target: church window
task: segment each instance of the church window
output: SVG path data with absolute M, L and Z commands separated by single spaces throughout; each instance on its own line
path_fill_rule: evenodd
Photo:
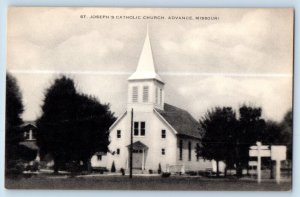
M 134 122 L 134 136 L 145 136 L 146 123 L 144 121 L 142 122 Z
M 162 89 L 160 89 L 160 99 L 159 103 L 161 106 L 162 102 Z
M 161 138 L 166 138 L 166 130 L 161 130 Z
M 180 140 L 179 145 L 179 160 L 182 160 L 183 156 L 183 142 L 184 141 Z
M 121 130 L 117 130 L 117 138 L 121 138 Z
M 119 154 L 120 156 L 120 149 L 118 148 L 116 152 L 118 156 Z
M 97 155 L 97 160 L 100 161 L 102 160 L 102 155 Z
M 139 134 L 139 122 L 134 122 L 134 136 L 138 136 Z
M 156 86 L 155 97 L 155 103 L 158 104 L 158 88 Z
M 149 87 L 148 86 L 144 86 L 143 89 L 143 102 L 148 102 L 149 92 Z
M 190 141 L 189 143 L 188 141 L 188 160 L 191 161 L 191 146 L 192 146 Z
M 138 102 L 138 87 L 136 86 L 134 86 L 132 90 L 132 102 Z
M 165 155 L 165 149 L 163 149 L 165 148 L 161 149 L 161 154 L 164 155 Z
M 197 144 L 196 142 L 196 148 L 195 152 L 197 153 L 198 151 L 199 146 L 200 147 L 198 142 Z M 200 155 L 196 154 L 196 160 L 199 161 L 199 156 Z
M 141 130 L 140 134 L 141 136 L 145 136 L 145 122 L 141 122 Z

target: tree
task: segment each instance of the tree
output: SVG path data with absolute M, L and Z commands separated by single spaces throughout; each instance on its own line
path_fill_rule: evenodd
M 261 140 L 263 144 L 272 145 L 281 144 L 282 128 L 281 124 L 274 121 L 269 121 L 271 120 L 267 121 L 266 120 L 266 125 L 262 135 L 262 140 Z
M 266 125 L 262 136 L 262 144 L 271 146 L 272 145 L 276 145 L 281 144 L 281 138 L 282 128 L 281 124 L 274 121 L 269 121 L 266 121 Z M 270 167 L 270 178 L 272 179 L 274 178 L 273 171 L 273 162 L 270 157 L 268 158 L 263 158 L 262 161 L 263 165 L 269 165 Z
M 115 120 L 114 114 L 111 112 L 109 104 L 102 104 L 94 97 L 88 96 L 77 92 L 73 80 L 64 76 L 54 80 L 54 84 L 46 90 L 44 102 L 42 109 L 42 115 L 37 121 L 37 125 L 38 129 L 37 134 L 37 142 L 42 154 L 51 154 L 54 160 L 54 172 L 58 172 L 59 169 L 64 167 L 67 163 L 74 162 L 78 164 L 83 163 L 86 170 L 90 170 L 90 158 L 97 152 L 107 152 L 109 143 L 109 128 Z
M 292 110 L 289 110 L 285 115 L 283 120 L 280 125 L 281 125 L 282 129 L 281 135 L 280 140 L 281 138 L 281 143 L 287 146 L 287 160 L 292 160 L 292 152 L 293 130 L 293 114 Z
M 7 73 L 6 78 L 6 129 L 5 148 L 6 164 L 5 162 L 6 168 L 6 172 L 7 174 L 11 173 L 13 169 L 15 169 L 18 164 L 19 160 L 29 161 L 34 159 L 36 155 L 36 152 L 24 146 L 19 144 L 20 142 L 24 140 L 23 130 L 22 132 L 21 125 L 23 124 L 23 120 L 21 119 L 21 115 L 23 112 L 22 96 L 16 80 L 11 74 Z
M 262 113 L 262 109 L 260 107 L 256 107 L 243 105 L 239 110 L 239 114 L 240 114 L 238 130 L 236 138 L 236 159 L 237 175 L 241 175 L 242 173 L 242 168 L 247 168 L 248 170 L 249 154 L 249 148 L 250 146 L 255 144 L 257 140 L 258 141 L 262 141 L 263 135 L 265 128 L 265 123 L 264 119 L 261 118 Z
M 217 176 L 219 176 L 219 162 L 222 161 L 228 162 L 232 160 L 232 155 L 229 149 L 233 149 L 234 145 L 232 143 L 233 132 L 236 130 L 237 121 L 236 120 L 236 114 L 231 107 L 217 107 L 208 111 L 200 121 L 200 123 L 204 131 L 204 135 L 201 142 L 201 146 L 196 146 L 197 156 L 201 156 L 205 159 L 212 160 L 216 160 L 217 166 Z
M 273 121 L 267 121 L 266 123 L 266 127 L 263 134 L 263 138 L 262 140 L 263 144 L 272 145 L 283 145 L 287 146 L 287 160 L 291 161 L 292 159 L 292 121 L 293 123 L 292 116 L 292 112 L 290 109 L 285 115 L 283 119 L 280 123 Z M 273 177 L 273 164 L 274 162 L 269 159 L 270 166 L 271 170 L 271 177 Z
M 161 164 L 159 162 L 158 169 L 158 174 L 161 174 L 162 168 L 161 169 Z

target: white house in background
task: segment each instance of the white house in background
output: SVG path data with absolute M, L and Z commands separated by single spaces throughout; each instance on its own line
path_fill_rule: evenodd
M 212 163 L 196 157 L 195 150 L 197 144 L 200 144 L 201 136 L 200 124 L 186 111 L 171 105 L 164 102 L 164 82 L 160 76 L 156 73 L 148 32 L 145 41 L 136 71 L 128 78 L 128 86 L 127 109 L 125 113 L 120 117 L 116 121 L 110 128 L 110 138 L 109 153 L 105 154 L 100 153 L 93 156 L 91 162 L 93 167 L 104 167 L 111 169 L 113 161 L 117 170 L 129 168 L 129 155 L 131 124 L 131 111 L 133 108 L 133 168 L 137 169 L 157 171 L 160 164 L 162 171 L 174 168 L 184 169 L 185 171 L 194 170 L 204 170 L 207 168 L 212 168 Z

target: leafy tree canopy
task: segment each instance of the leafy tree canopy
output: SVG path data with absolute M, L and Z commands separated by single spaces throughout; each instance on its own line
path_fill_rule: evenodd
M 211 160 L 213 159 L 217 161 L 217 171 L 218 169 L 218 161 L 225 161 L 231 157 L 232 151 L 228 151 L 228 149 L 232 149 L 232 141 L 233 133 L 236 129 L 237 123 L 236 117 L 236 113 L 232 109 L 231 107 L 217 107 L 213 109 L 208 111 L 205 115 L 200 121 L 201 126 L 204 130 L 204 135 L 201 143 L 202 147 L 197 147 L 197 152 L 198 156 L 202 156 L 203 158 Z M 219 172 L 216 173 L 219 174 Z
M 6 134 L 5 143 L 6 169 L 6 173 L 10 173 L 12 169 L 14 169 L 20 160 L 27 161 L 33 160 L 36 155 L 36 151 L 30 149 L 20 144 L 20 142 L 24 141 L 24 137 L 23 132 L 21 126 L 23 124 L 23 120 L 21 119 L 21 115 L 24 109 L 22 101 L 22 95 L 16 80 L 11 74 L 7 73 L 6 78 Z
M 68 162 L 83 162 L 88 167 L 91 156 L 99 151 L 105 152 L 108 151 L 109 139 L 109 128 L 115 120 L 114 114 L 111 112 L 108 104 L 102 104 L 94 97 L 81 94 L 77 92 L 73 80 L 64 76 L 62 76 L 54 81 L 54 83 L 51 87 L 47 89 L 45 96 L 44 103 L 42 107 L 42 116 L 38 119 L 37 124 L 38 129 L 37 136 L 37 141 L 42 153 L 49 153 L 53 156 L 55 164 L 55 171 L 64 166 Z
M 288 160 L 292 160 L 292 152 L 293 146 L 292 148 L 293 142 L 292 144 L 293 138 L 293 115 L 292 110 L 289 110 L 285 115 L 283 120 L 280 125 L 281 125 L 282 130 L 280 139 L 281 143 L 287 146 L 287 158 Z

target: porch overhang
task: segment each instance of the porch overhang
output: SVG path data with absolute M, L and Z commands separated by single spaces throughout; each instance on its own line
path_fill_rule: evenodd
M 134 150 L 147 150 L 148 148 L 148 146 L 143 143 L 139 141 L 137 141 L 132 144 Z M 130 144 L 126 147 L 130 148 Z

